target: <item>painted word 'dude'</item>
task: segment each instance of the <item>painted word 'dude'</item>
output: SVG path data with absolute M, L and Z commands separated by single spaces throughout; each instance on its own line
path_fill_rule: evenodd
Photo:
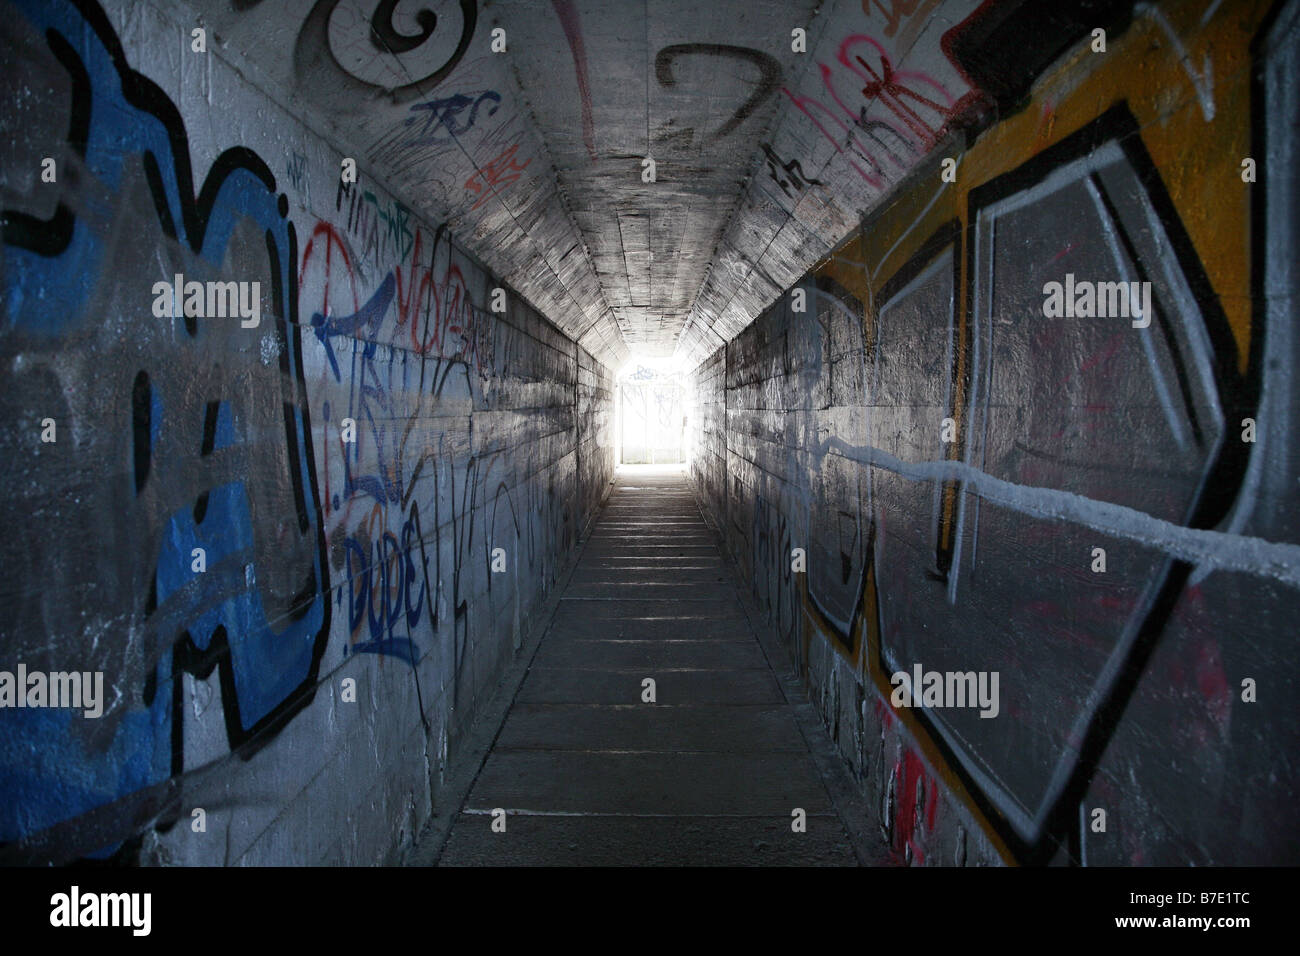
M 260 324 L 261 310 L 260 282 L 185 281 L 183 274 L 177 273 L 172 284 L 160 280 L 151 288 L 154 296 L 153 315 L 160 318 L 172 318 L 182 316 L 208 318 L 240 317 L 242 328 L 254 328 Z
M 1050 280 L 1043 287 L 1044 300 L 1043 315 L 1049 318 L 1067 317 L 1097 318 L 1116 317 L 1133 318 L 1133 328 L 1145 328 L 1150 325 L 1152 310 L 1151 282 L 1094 282 L 1086 280 L 1076 281 L 1073 273 L 1067 273 L 1064 284 Z

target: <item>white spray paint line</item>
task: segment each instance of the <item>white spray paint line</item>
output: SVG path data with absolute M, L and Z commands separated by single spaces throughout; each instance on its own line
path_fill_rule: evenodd
M 1179 323 L 1187 338 L 1187 352 L 1190 362 L 1200 379 L 1201 389 L 1214 420 L 1222 422 L 1223 416 L 1214 369 L 1214 348 L 1205 326 L 1203 310 L 1199 301 L 1188 285 L 1187 278 L 1172 249 L 1165 246 L 1164 241 L 1167 237 L 1165 226 L 1150 201 L 1144 201 L 1138 205 L 1147 225 L 1144 236 L 1153 238 L 1155 245 L 1154 253 L 1150 258 L 1158 263 L 1165 280 L 1165 285 L 1183 315 L 1196 315 L 1201 321 Z M 1217 442 L 1209 450 L 1217 453 Z
M 1055 489 L 1022 485 L 994 477 L 963 462 L 942 461 L 906 462 L 877 448 L 855 446 L 832 437 L 824 445 L 855 461 L 886 470 L 913 481 L 960 481 L 979 498 L 1024 514 L 1069 521 L 1164 552 L 1169 556 L 1218 570 L 1241 571 L 1267 577 L 1300 589 L 1300 546 L 1231 533 L 1188 528 L 1123 505 L 1106 502 Z
M 1208 53 L 1204 56 L 1202 72 L 1198 73 L 1191 62 L 1190 54 L 1162 11 L 1150 3 L 1140 3 L 1135 8 L 1135 12 L 1148 15 L 1164 32 L 1175 49 L 1180 61 L 1192 84 L 1200 104 L 1203 116 L 1206 122 L 1212 121 L 1216 113 L 1213 92 L 1213 81 L 1212 62 Z M 1206 15 L 1206 19 L 1213 11 L 1212 7 Z
M 954 267 L 953 256 L 954 244 L 949 243 L 921 271 L 882 306 L 879 315 L 880 330 L 877 334 L 877 342 L 881 339 L 886 322 L 893 322 L 892 313 L 938 275 L 951 279 Z M 946 332 L 945 369 L 953 369 L 953 352 L 955 308 L 953 287 L 950 280 L 946 290 L 948 309 Z M 937 539 L 942 507 L 942 487 L 936 484 L 932 496 L 931 535 Z M 945 376 L 945 410 L 952 410 L 952 376 Z M 886 347 L 876 346 L 877 368 L 879 357 L 887 350 L 887 342 Z M 878 393 L 879 385 L 877 380 L 873 393 Z
M 1240 491 L 1226 527 L 1235 533 L 1254 516 L 1261 489 L 1266 483 L 1274 491 L 1292 484 L 1283 454 L 1270 461 L 1264 450 L 1276 446 L 1286 447 L 1292 433 L 1292 362 L 1287 358 L 1295 353 L 1292 319 L 1296 307 L 1288 279 L 1293 273 L 1294 227 L 1290 212 L 1295 206 L 1295 190 L 1283 160 L 1288 144 L 1274 141 L 1265 160 L 1267 189 L 1272 190 L 1265 233 L 1270 237 L 1266 250 L 1264 355 L 1261 362 L 1263 371 L 1258 408 L 1255 415 L 1257 444 L 1252 451 Z M 1292 79 L 1296 55 L 1288 51 L 1267 73 L 1265 99 L 1270 115 L 1295 116 L 1298 101 Z M 1274 26 L 1268 47 L 1276 46 L 1284 34 L 1294 33 L 1299 16 L 1292 7 L 1289 26 Z M 1190 584 L 1199 584 L 1207 572 L 1199 567 L 1190 578 Z M 1234 433 L 1243 426 L 1238 422 L 1228 422 L 1227 430 Z M 1207 21 L 1220 3 L 1215 2 L 1202 20 Z M 1289 134 L 1293 149 L 1296 136 L 1294 123 Z
M 945 191 L 947 184 L 942 184 L 920 213 L 914 218 L 912 222 L 891 247 L 877 261 L 875 268 L 871 273 L 871 279 L 873 283 L 883 266 L 892 254 L 926 216 L 939 198 Z M 957 164 L 960 165 L 960 157 Z
M 967 428 L 973 420 L 974 410 L 980 406 L 983 391 L 983 404 L 979 452 L 983 468 L 988 441 L 990 387 L 984 384 L 983 378 L 992 379 L 993 332 L 991 305 L 994 239 L 997 217 L 988 210 L 980 210 L 975 220 L 974 255 L 972 259 L 971 320 L 970 336 L 971 348 L 971 377 L 968 400 L 966 404 Z M 965 514 L 965 497 L 956 496 L 954 511 L 953 547 L 947 585 L 947 598 L 950 605 L 956 605 L 963 558 Z M 978 543 L 979 503 L 977 499 L 972 520 L 970 567 L 974 572 Z M 975 441 L 964 442 L 963 454 L 966 466 L 971 467 L 976 448 Z M 983 336 L 988 335 L 988 359 L 983 358 Z
M 1202 16 L 1199 24 L 1203 27 L 1207 24 L 1217 10 L 1222 5 L 1222 0 L 1213 0 L 1213 1 Z
M 1154 317 L 1144 317 L 1148 322 L 1147 327 L 1132 329 L 1138 336 L 1149 370 L 1149 376 L 1171 433 L 1180 451 L 1187 454 L 1190 442 L 1189 429 L 1179 414 L 1175 411 L 1169 385 L 1155 353 L 1154 344 L 1150 333 L 1155 324 Z M 1124 282 L 1129 283 L 1135 278 L 1126 265 L 1124 256 L 1120 250 L 1115 232 L 1121 225 L 1114 222 L 1106 208 L 1093 177 L 1089 175 L 1081 180 L 1093 204 L 1095 212 L 1101 224 L 1107 247 L 1117 275 L 1121 276 Z M 1130 312 L 1135 311 L 1135 303 L 1131 303 Z

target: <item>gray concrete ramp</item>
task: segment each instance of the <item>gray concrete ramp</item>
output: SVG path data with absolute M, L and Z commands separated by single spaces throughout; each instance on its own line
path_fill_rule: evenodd
M 473 783 L 438 860 L 441 865 L 648 865 L 856 864 L 856 857 L 795 715 L 737 596 L 734 579 L 680 474 L 621 473 L 489 753 Z M 806 814 L 806 831 L 795 832 L 794 811 Z M 654 701 L 648 699 L 647 680 L 654 681 Z

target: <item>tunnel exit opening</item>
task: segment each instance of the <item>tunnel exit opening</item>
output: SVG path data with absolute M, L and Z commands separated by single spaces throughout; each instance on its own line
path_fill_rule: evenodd
M 616 393 L 616 413 L 618 440 L 618 465 L 625 466 L 664 465 L 684 465 L 689 461 L 690 409 L 687 391 L 682 374 L 670 368 L 658 367 L 643 361 L 629 366 L 619 375 Z

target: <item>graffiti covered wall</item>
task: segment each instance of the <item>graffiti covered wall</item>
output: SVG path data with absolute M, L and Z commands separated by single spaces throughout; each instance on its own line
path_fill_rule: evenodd
M 614 408 L 613 399 L 614 379 L 612 373 L 583 349 L 578 349 L 577 410 L 580 514 L 588 518 L 594 515 L 614 477 L 615 461 Z
M 426 222 L 364 175 L 344 181 L 341 155 L 212 54 L 193 53 L 190 27 L 149 5 L 21 0 L 0 4 L 0 58 L 12 75 L 4 94 L 0 361 L 5 371 L 0 467 L 6 491 L 5 622 L 0 628 L 0 670 L 102 673 L 102 715 L 52 707 L 0 709 L 0 853 L 15 861 L 60 862 L 86 858 L 194 863 L 371 863 L 393 858 L 427 820 L 455 744 L 516 650 L 569 558 L 612 473 L 610 372 L 463 250 L 449 230 Z
M 1300 668 L 1289 646 L 1300 596 L 1295 309 L 1296 50 L 1300 48 L 1300 3 L 1244 2 L 1119 5 L 1102 54 L 1085 30 L 1033 70 L 1005 48 L 1038 4 L 993 23 L 953 16 L 940 53 L 978 87 L 966 130 L 929 125 L 931 153 L 874 207 L 850 238 L 696 370 L 696 486 L 873 806 L 881 834 L 902 863 L 1254 864 L 1300 861 L 1300 830 L 1285 822 L 1300 792 L 1294 700 Z M 1000 675 L 1000 706 L 993 715 L 938 700 L 928 707 L 897 704 L 895 675 L 914 670 Z M 916 98 L 893 96 L 897 123 L 921 124 Z M 862 4 L 869 18 L 892 5 Z

